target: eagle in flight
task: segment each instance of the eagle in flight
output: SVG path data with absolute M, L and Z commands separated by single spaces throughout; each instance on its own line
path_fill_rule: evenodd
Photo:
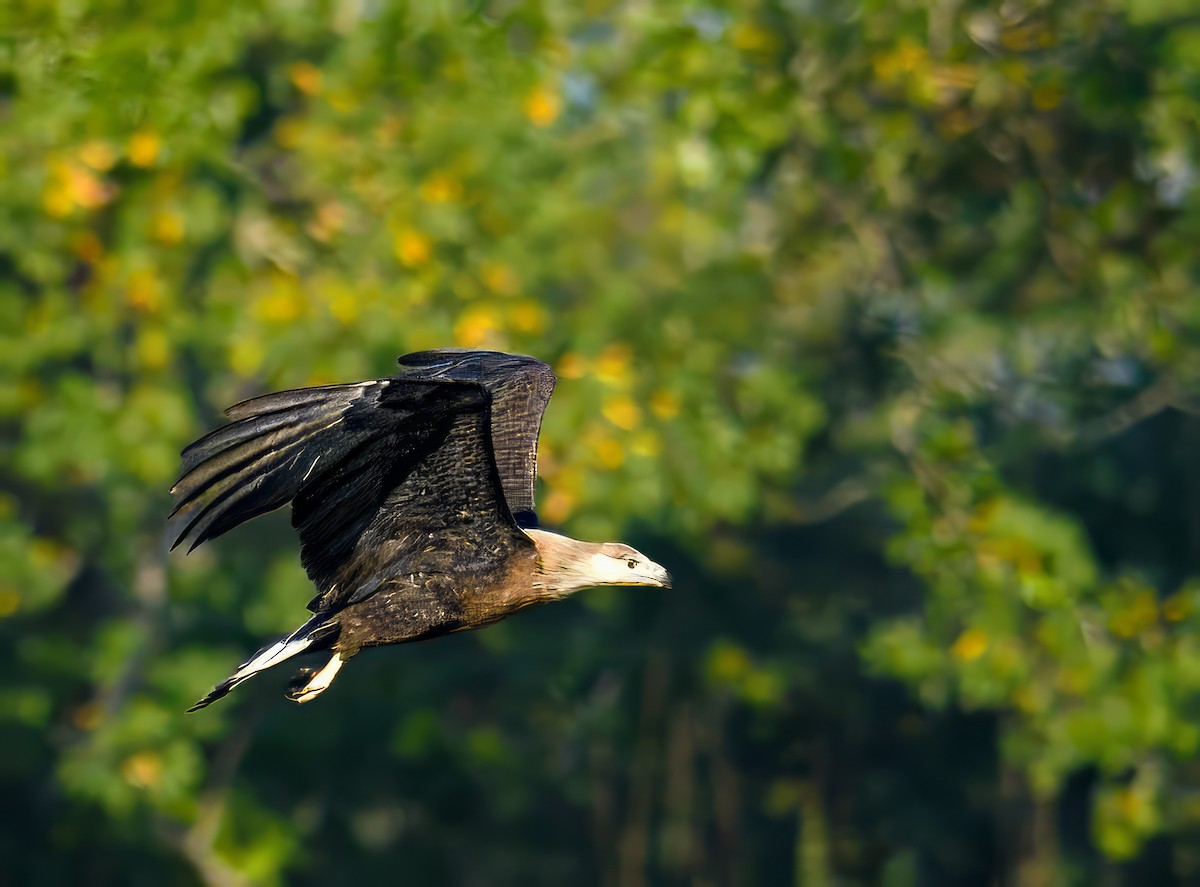
M 257 652 L 188 711 L 204 708 L 252 676 L 302 652 L 327 652 L 324 667 L 301 669 L 292 680 L 287 697 L 307 703 L 326 690 L 344 663 L 364 648 L 416 641 L 490 625 L 529 605 L 561 599 L 584 587 L 607 585 L 671 587 L 669 572 L 626 544 L 584 542 L 538 528 L 533 506 L 537 442 L 542 416 L 557 381 L 550 367 L 534 358 L 489 351 L 442 349 L 401 356 L 401 371 L 392 378 L 287 391 L 249 399 L 225 411 L 232 421 L 184 448 L 172 519 L 183 525 L 172 547 L 189 540 L 190 550 L 252 518 L 291 503 L 293 524 L 300 537 L 302 563 L 318 592 L 307 607 L 314 615 L 291 633 Z

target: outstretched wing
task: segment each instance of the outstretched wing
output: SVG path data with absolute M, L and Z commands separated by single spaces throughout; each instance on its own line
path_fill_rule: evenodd
M 479 383 L 490 393 L 492 401 L 490 435 L 497 469 L 509 509 L 522 527 L 537 526 L 534 511 L 534 485 L 536 473 L 537 446 L 543 414 L 556 384 L 556 378 L 549 366 L 531 357 L 497 352 L 454 349 L 440 349 L 405 355 L 397 360 L 405 368 L 398 379 L 449 380 Z
M 310 606 L 325 612 L 370 595 L 390 578 L 422 571 L 485 570 L 518 547 L 532 544 L 516 525 L 506 505 L 492 455 L 489 427 L 491 394 L 480 384 L 466 381 L 400 378 L 283 392 L 249 400 L 226 411 L 236 421 L 205 436 L 183 451 L 182 476 L 173 489 L 178 501 L 172 516 L 185 523 L 174 544 L 191 539 L 192 548 L 258 515 L 293 502 L 292 524 L 300 531 L 302 563 L 320 592 Z

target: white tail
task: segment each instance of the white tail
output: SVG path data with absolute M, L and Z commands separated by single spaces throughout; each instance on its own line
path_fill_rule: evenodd
M 325 637 L 329 631 L 319 631 L 331 627 L 325 616 L 315 616 L 289 635 L 261 650 L 237 668 L 234 672 L 188 710 L 192 712 L 204 707 L 228 694 L 234 687 L 256 674 L 298 654 L 308 649 L 315 641 Z

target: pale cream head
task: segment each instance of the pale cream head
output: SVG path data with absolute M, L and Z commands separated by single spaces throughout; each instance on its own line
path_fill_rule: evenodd
M 667 570 L 630 546 L 620 543 L 597 543 L 583 542 L 542 530 L 525 530 L 537 546 L 541 563 L 541 570 L 545 586 L 561 594 L 567 594 L 582 588 L 596 586 L 638 586 L 671 588 L 671 578 Z

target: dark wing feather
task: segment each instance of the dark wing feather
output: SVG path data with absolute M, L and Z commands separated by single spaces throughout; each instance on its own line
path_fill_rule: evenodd
M 318 612 L 340 608 L 364 598 L 394 578 L 396 588 L 413 585 L 413 577 L 452 576 L 459 580 L 454 585 L 470 586 L 481 577 L 497 580 L 511 555 L 518 550 L 533 552 L 533 543 L 516 524 L 506 504 L 491 450 L 489 413 L 486 401 L 457 413 L 439 444 L 428 450 L 388 493 L 384 502 L 357 531 L 355 545 L 342 562 L 334 585 L 309 605 Z M 293 517 L 303 536 L 309 526 L 323 526 L 328 500 L 320 489 L 312 489 L 313 510 L 297 499 Z
M 370 406 L 378 402 L 385 382 L 374 382 L 285 392 L 264 396 L 236 405 L 226 412 L 238 420 L 201 438 L 182 452 L 182 473 L 171 492 L 177 497 L 172 516 L 181 514 L 190 521 L 175 539 L 173 547 L 190 538 L 192 549 L 255 516 L 280 507 L 296 495 L 304 481 L 323 462 L 335 461 L 351 448 L 383 431 Z M 342 428 L 348 416 L 357 420 Z
M 489 433 L 491 395 L 481 383 L 466 380 L 401 378 L 283 392 L 249 400 L 227 411 L 236 421 L 205 436 L 184 450 L 182 475 L 174 488 L 177 520 L 187 522 L 174 545 L 190 538 L 194 547 L 253 517 L 292 501 L 292 522 L 300 533 L 302 562 L 320 592 L 310 606 L 325 613 L 370 595 L 391 577 L 432 569 L 489 569 L 519 546 L 533 545 L 512 520 L 496 470 Z
M 555 387 L 556 378 L 548 365 L 531 357 L 496 352 L 441 349 L 405 355 L 397 360 L 405 369 L 398 378 L 415 379 L 442 379 L 478 382 L 492 395 L 490 436 L 497 469 L 509 509 L 523 526 L 536 525 L 534 494 L 538 437 L 544 411 Z

